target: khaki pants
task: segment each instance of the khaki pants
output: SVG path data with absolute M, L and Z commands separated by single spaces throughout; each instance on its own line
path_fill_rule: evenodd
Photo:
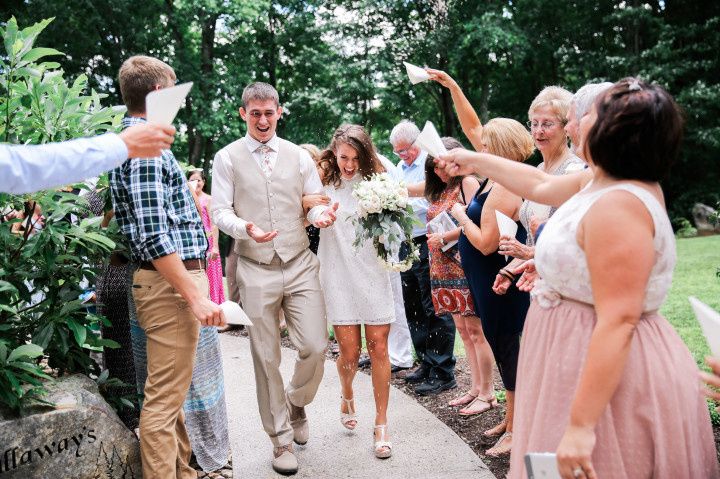
M 191 453 L 189 438 L 185 428 L 182 407 L 190 386 L 200 328 L 200 324 L 194 316 L 186 302 L 157 271 L 138 269 L 133 276 L 133 296 L 137 311 L 138 322 L 147 335 L 147 378 L 144 391 L 145 397 L 140 419 L 140 441 L 143 472 L 143 477 L 168 479 L 173 478 L 196 478 L 197 474 L 188 464 Z M 202 270 L 188 272 L 202 294 L 209 295 L 206 272 Z
M 230 252 L 226 258 L 226 278 L 228 290 L 228 300 L 239 303 L 241 302 L 240 297 L 239 289 L 237 281 L 237 266 L 238 256 L 234 249 L 234 239 L 230 249 Z
M 289 420 L 285 397 L 286 393 L 293 405 L 303 407 L 311 402 L 316 393 L 324 371 L 324 353 L 327 346 L 327 327 L 324 300 L 319 281 L 319 260 L 307 249 L 288 263 L 282 263 L 277 256 L 270 264 L 260 264 L 241 256 L 238 260 L 237 277 L 243 308 L 254 324 L 249 329 L 255 375 L 258 404 L 264 429 L 275 447 L 293 443 L 293 432 Z M 299 349 L 293 376 L 286 391 L 279 369 L 281 358 L 279 320 L 279 309 L 284 312 L 291 341 Z

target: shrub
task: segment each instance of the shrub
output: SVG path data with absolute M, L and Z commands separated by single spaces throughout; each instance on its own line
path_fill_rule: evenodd
M 97 333 L 101 323 L 107 320 L 88 311 L 79 299 L 84 284 L 93 284 L 98 266 L 116 245 L 100 225 L 100 218 L 69 221 L 71 215 L 82 218 L 89 215 L 88 203 L 79 196 L 55 191 L 46 191 L 22 196 L 0 194 L 0 407 L 18 412 L 26 399 L 40 395 L 43 390 L 41 378 L 48 378 L 40 364 L 52 368 L 55 374 L 73 373 L 100 374 L 99 367 L 89 354 L 108 346 L 117 347 L 117 343 L 101 339 Z M 13 17 L 0 30 L 6 52 L 0 56 L 0 139 L 6 142 L 35 144 L 93 135 L 115 129 L 119 124 L 124 109 L 103 107 L 99 101 L 104 97 L 93 91 L 85 95 L 87 79 L 81 75 L 68 85 L 58 63 L 43 61 L 46 57 L 63 55 L 55 49 L 34 46 L 36 38 L 52 20 L 45 20 L 21 30 Z M 24 211 L 26 219 L 9 219 L 7 214 L 15 210 Z M 44 216 L 43 224 L 32 214 L 38 205 Z

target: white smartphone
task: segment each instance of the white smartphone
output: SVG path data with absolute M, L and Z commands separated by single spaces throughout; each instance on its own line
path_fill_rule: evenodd
M 561 479 L 557 466 L 556 454 L 552 453 L 527 453 L 525 456 L 525 462 L 528 479 Z

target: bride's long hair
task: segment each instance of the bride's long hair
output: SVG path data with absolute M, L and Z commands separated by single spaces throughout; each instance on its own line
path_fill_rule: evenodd
M 374 146 L 371 139 L 362 126 L 351 124 L 343 124 L 336 130 L 330 143 L 326 149 L 322 152 L 318 162 L 322 171 L 322 179 L 323 185 L 333 184 L 337 189 L 341 184 L 341 173 L 336 157 L 337 147 L 343 143 L 348 145 L 354 149 L 358 155 L 358 168 L 360 173 L 364 179 L 368 179 L 372 174 L 386 171 L 378 157 Z

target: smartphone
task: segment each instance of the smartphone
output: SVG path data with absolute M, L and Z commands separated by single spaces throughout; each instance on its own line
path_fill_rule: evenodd
M 556 454 L 552 453 L 527 453 L 525 456 L 525 462 L 528 479 L 561 479 L 557 466 Z

